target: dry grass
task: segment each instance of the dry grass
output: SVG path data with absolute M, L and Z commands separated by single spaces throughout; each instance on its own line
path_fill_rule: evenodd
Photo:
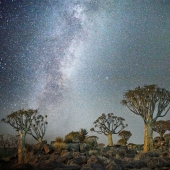
M 63 142 L 54 142 L 53 145 L 52 145 L 55 151 L 56 152 L 60 154 L 62 151 L 62 150 L 66 150 L 67 149 L 67 145 Z
M 62 137 L 56 137 L 54 144 L 55 142 L 59 143 L 63 143 L 64 141 Z

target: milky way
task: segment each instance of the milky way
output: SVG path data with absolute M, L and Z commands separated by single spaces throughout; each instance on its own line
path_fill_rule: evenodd
M 49 140 L 53 140 L 57 136 L 63 136 L 73 130 L 75 131 L 84 128 L 90 129 L 93 125 L 94 120 L 103 113 L 113 112 L 117 115 L 124 117 L 129 125 L 128 128 L 132 133 L 132 142 L 143 143 L 143 123 L 141 119 L 128 111 L 128 109 L 120 105 L 123 95 L 126 90 L 147 84 L 156 84 L 169 90 L 170 76 L 170 4 L 168 0 L 157 1 L 91 0 L 31 0 L 27 1 L 13 0 L 1 0 L 0 17 L 1 20 L 0 33 L 0 98 L 1 118 L 12 112 L 21 108 L 39 108 L 39 112 L 48 115 L 49 124 L 46 136 Z M 0 124 L 2 133 L 12 133 L 13 131 L 9 125 Z M 101 135 L 100 140 L 105 141 L 105 137 Z M 115 142 L 118 138 L 115 136 L 113 140 Z M 165 119 L 170 118 L 168 114 Z M 8 126 L 8 130 L 4 129 Z

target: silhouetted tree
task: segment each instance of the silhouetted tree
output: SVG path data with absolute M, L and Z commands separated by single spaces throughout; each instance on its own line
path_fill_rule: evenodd
M 119 136 L 123 139 L 125 144 L 127 144 L 127 142 L 132 135 L 130 131 L 122 130 L 123 131 L 119 132 L 118 136 Z
M 20 111 L 13 112 L 6 117 L 7 118 L 2 119 L 2 121 L 9 124 L 17 131 L 19 135 L 18 152 L 18 163 L 23 163 L 25 160 L 25 140 L 26 134 L 30 131 L 31 125 L 33 118 L 37 113 L 37 110 L 33 110 L 31 109 L 27 110 L 21 109 L 23 110 L 18 110 Z
M 114 116 L 114 114 L 112 113 L 108 113 L 107 116 L 104 114 L 103 114 L 93 123 L 95 126 L 95 127 L 96 128 L 91 128 L 90 130 L 96 132 L 100 134 L 103 134 L 107 136 L 108 138 L 108 144 L 109 146 L 113 146 L 112 134 L 117 134 L 128 125 L 126 124 L 125 126 L 124 123 L 122 123 L 126 120 L 125 119 L 121 117 Z M 97 130 L 96 130 L 94 129 L 97 128 L 99 129 Z
M 43 138 L 45 134 L 48 122 L 47 121 L 47 115 L 43 116 L 42 115 L 38 115 L 36 116 L 35 116 L 31 124 L 31 127 L 29 132 L 28 130 L 28 134 L 32 135 L 38 142 L 42 142 Z
M 153 131 L 152 126 L 153 128 L 153 123 L 160 117 L 164 117 L 168 112 L 170 108 L 170 92 L 162 88 L 160 88 L 155 85 L 147 85 L 143 87 L 138 87 L 133 90 L 128 90 L 124 95 L 124 99 L 120 102 L 124 105 L 128 107 L 130 111 L 131 111 L 137 115 L 141 116 L 144 122 L 144 151 L 148 151 L 153 150 L 153 138 L 152 140 Z

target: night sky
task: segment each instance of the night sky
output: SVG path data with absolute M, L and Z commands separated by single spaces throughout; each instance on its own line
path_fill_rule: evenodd
M 156 84 L 160 87 L 170 91 L 170 0 L 0 0 L 0 119 L 14 111 L 21 109 L 39 109 L 39 114 L 48 115 L 48 127 L 44 139 L 53 140 L 58 136 L 64 137 L 67 133 L 85 128 L 89 131 L 93 126 L 93 122 L 103 113 L 113 113 L 117 116 L 124 117 L 128 126 L 126 130 L 131 130 L 132 136 L 128 142 L 139 143 L 143 143 L 143 120 L 139 117 L 120 104 L 124 93 L 128 90 L 140 86 Z M 0 134 L 7 133 L 12 134 L 14 131 L 10 125 L 0 122 Z M 99 142 L 103 142 L 107 145 L 107 138 L 103 135 L 99 135 Z M 113 134 L 113 142 L 116 143 L 120 138 Z M 170 119 L 170 111 L 164 119 Z M 89 135 L 98 135 L 94 133 L 89 132 Z

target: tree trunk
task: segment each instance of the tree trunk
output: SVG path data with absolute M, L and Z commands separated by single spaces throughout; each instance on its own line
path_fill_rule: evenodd
M 108 139 L 108 146 L 113 146 L 112 133 L 110 133 L 107 135 Z
M 25 134 L 22 134 L 20 131 L 19 133 L 19 137 L 18 152 L 18 164 L 26 162 L 25 161 Z
M 153 150 L 153 137 L 152 139 L 153 133 L 152 124 L 150 123 L 148 124 L 144 124 L 144 152 L 151 151 Z
M 38 138 L 38 142 L 41 143 L 42 142 L 42 138 Z

